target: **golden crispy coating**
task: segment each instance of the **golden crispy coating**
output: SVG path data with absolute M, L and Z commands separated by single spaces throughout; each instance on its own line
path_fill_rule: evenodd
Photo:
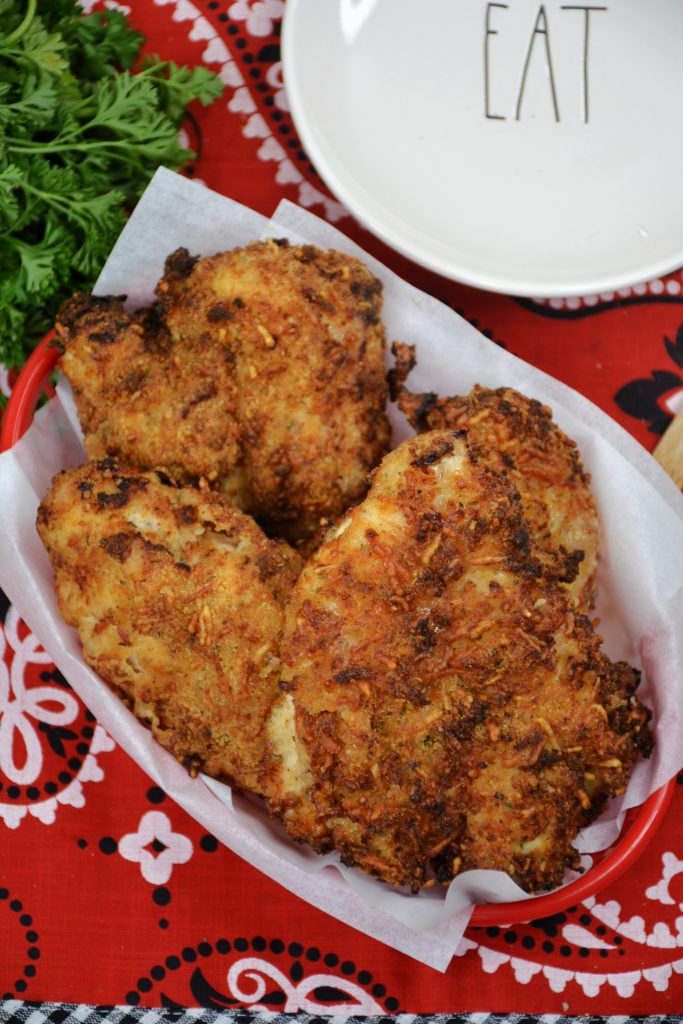
M 210 481 L 230 476 L 240 457 L 238 427 L 234 419 L 235 393 L 232 369 L 221 357 L 219 346 L 207 343 L 194 349 L 174 343 L 157 309 L 151 308 L 132 316 L 125 312 L 121 298 L 76 295 L 62 305 L 56 325 L 57 339 L 64 351 L 57 365 L 71 383 L 85 439 L 86 452 L 92 460 L 114 455 L 129 465 L 157 470 L 176 483 L 195 483 L 202 477 Z
M 403 443 L 381 462 L 366 500 L 351 511 L 306 564 L 287 607 L 281 653 L 283 694 L 271 713 L 267 733 L 272 752 L 266 790 L 271 807 L 292 835 L 321 852 L 337 848 L 343 860 L 394 884 L 418 889 L 433 878 L 445 882 L 467 868 L 497 868 L 507 871 L 528 892 L 559 885 L 566 867 L 577 863 L 571 843 L 579 828 L 601 810 L 607 797 L 623 790 L 638 749 L 649 752 L 648 713 L 634 697 L 639 675 L 624 663 L 610 664 L 588 619 L 576 613 L 554 581 L 544 576 L 514 485 L 488 464 L 463 431 L 427 432 Z
M 284 542 L 268 540 L 253 521 L 217 495 L 188 488 L 178 489 L 162 484 L 154 473 L 126 470 L 110 459 L 59 474 L 38 511 L 38 530 L 52 562 L 60 608 L 65 620 L 79 631 L 86 660 L 152 730 L 154 736 L 193 772 L 199 770 L 260 793 L 264 719 L 277 690 L 283 605 L 300 567 L 300 558 Z
M 72 384 L 91 459 L 113 454 L 129 464 L 161 471 L 175 482 L 192 483 L 202 476 L 258 519 L 269 532 L 296 541 L 314 536 L 322 519 L 335 519 L 366 493 L 369 473 L 388 448 L 390 432 L 385 413 L 384 332 L 381 322 L 381 283 L 358 261 L 337 252 L 268 241 L 198 260 L 181 249 L 168 258 L 154 308 L 128 317 L 118 300 L 78 296 L 66 303 L 58 317 L 57 334 L 65 350 L 59 365 Z
M 400 408 L 417 431 L 436 429 L 466 429 L 470 440 L 495 468 L 507 473 L 519 491 L 523 509 L 545 570 L 563 585 L 567 595 L 585 612 L 594 604 L 595 580 L 599 535 L 597 514 L 589 486 L 589 478 L 583 469 L 575 443 L 554 424 L 550 409 L 510 388 L 487 389 L 476 386 L 467 397 L 439 397 L 435 393 L 413 394 L 401 386 L 414 364 L 414 349 L 410 346 L 395 343 L 393 349 L 397 362 L 396 369 L 391 372 L 392 388 Z

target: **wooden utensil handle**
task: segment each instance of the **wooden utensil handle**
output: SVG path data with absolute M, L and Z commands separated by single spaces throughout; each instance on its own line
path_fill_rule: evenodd
M 683 408 L 675 417 L 656 446 L 653 453 L 655 458 L 673 480 L 679 488 L 683 488 Z

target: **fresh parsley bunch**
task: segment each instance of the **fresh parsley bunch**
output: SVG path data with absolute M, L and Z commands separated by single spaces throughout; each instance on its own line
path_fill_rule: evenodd
M 90 289 L 129 213 L 159 164 L 178 170 L 193 154 L 181 147 L 177 134 L 186 106 L 195 99 L 206 105 L 218 97 L 223 85 L 209 69 L 180 67 L 171 62 L 147 57 L 133 73 L 144 39 L 116 9 L 84 16 L 75 0 L 52 0 L 37 7 L 37 0 L 0 0 L 0 363 L 17 368 L 52 324 L 60 302 L 74 291 Z

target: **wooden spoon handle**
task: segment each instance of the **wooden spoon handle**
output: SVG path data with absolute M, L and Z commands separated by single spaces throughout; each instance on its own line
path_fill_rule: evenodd
M 653 452 L 655 458 L 679 488 L 683 488 L 683 409 L 675 417 L 666 430 Z

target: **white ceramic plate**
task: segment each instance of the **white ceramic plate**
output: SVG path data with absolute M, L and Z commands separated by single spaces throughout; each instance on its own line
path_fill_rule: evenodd
M 467 283 L 512 294 L 547 296 L 605 292 L 683 266 L 683 0 L 596 0 L 592 3 L 461 0 L 287 0 L 283 30 L 284 74 L 291 110 L 305 148 L 330 189 L 363 224 L 390 245 L 426 267 Z

